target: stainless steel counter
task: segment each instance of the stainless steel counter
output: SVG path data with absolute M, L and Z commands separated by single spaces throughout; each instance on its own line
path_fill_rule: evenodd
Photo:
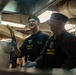
M 62 69 L 56 69 L 58 68 L 50 69 L 45 69 L 41 70 L 43 69 L 31 68 L 23 68 L 19 69 L 0 69 L 0 75 L 75 75 L 73 73 L 68 70 Z

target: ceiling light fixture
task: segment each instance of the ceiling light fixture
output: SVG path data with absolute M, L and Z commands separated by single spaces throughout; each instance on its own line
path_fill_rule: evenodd
M 71 32 L 69 33 L 75 32 L 75 29 L 71 29 L 71 30 L 67 32 Z
M 66 30 L 68 30 L 76 27 L 75 26 L 74 24 L 66 24 L 65 27 Z
M 45 21 L 49 20 L 52 13 L 53 12 L 48 10 L 46 11 L 37 17 L 40 19 L 40 23 L 47 22 Z
M 23 24 L 20 24 L 16 23 L 5 21 L 1 21 L 2 26 L 3 25 L 7 25 L 8 24 L 13 27 L 24 28 L 27 26 Z

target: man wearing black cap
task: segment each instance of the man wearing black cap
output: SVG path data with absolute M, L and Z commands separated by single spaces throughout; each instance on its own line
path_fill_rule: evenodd
M 53 31 L 53 34 L 48 40 L 45 45 L 41 54 L 36 60 L 35 62 L 32 62 L 26 65 L 26 67 L 29 67 L 36 66 L 40 68 L 60 68 L 71 69 L 76 67 L 76 37 L 73 35 L 67 32 L 64 28 L 65 24 L 68 19 L 67 17 L 61 14 L 57 13 L 53 13 L 51 16 L 50 21 L 50 25 L 49 23 L 52 33 Z
M 21 47 L 19 48 L 20 50 L 17 49 L 17 44 L 13 41 L 11 42 L 15 49 L 15 51 L 17 55 L 17 56 L 21 57 L 25 56 L 25 63 L 28 59 L 29 61 L 27 62 L 34 61 L 35 61 L 38 56 L 39 56 L 41 51 L 42 51 L 43 47 L 44 46 L 46 41 L 49 36 L 43 33 L 39 30 L 39 25 L 40 23 L 39 18 L 33 15 L 29 17 L 28 20 L 29 27 L 31 31 L 31 35 L 29 37 L 25 39 Z

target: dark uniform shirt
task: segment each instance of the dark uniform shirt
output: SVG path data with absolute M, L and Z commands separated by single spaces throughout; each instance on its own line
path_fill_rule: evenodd
M 61 35 L 57 37 L 54 35 L 47 40 L 49 41 L 47 41 L 43 50 L 41 54 L 41 56 L 39 56 L 36 60 L 37 64 L 38 62 L 38 67 L 39 67 L 43 68 L 41 67 L 46 68 L 65 68 L 70 69 L 76 67 L 76 37 L 73 35 L 65 31 L 61 34 Z
M 39 32 L 35 34 L 30 36 L 31 37 L 26 38 L 24 42 L 20 48 L 20 49 L 22 53 L 21 57 L 25 56 L 25 62 L 28 60 L 33 61 L 39 56 L 41 51 L 42 51 L 43 47 L 44 46 L 46 41 L 48 37 L 49 36 L 45 34 L 40 31 L 37 31 Z M 27 56 L 29 56 L 28 58 L 27 60 Z
M 10 56 L 10 63 L 12 64 L 12 68 L 16 68 L 16 65 L 17 57 L 14 51 L 15 50 L 12 50 Z

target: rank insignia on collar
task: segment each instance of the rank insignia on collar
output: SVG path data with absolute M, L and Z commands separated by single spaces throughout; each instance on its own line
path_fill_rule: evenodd
M 37 41 L 38 44 L 42 44 L 42 41 Z
M 32 42 L 32 40 L 28 40 L 28 43 L 31 44 Z
M 55 43 L 51 42 L 49 48 L 52 48 L 54 44 Z

